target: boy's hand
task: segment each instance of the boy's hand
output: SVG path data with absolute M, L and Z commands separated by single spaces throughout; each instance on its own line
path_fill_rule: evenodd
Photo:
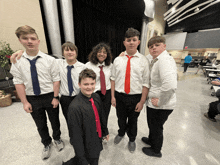
M 51 103 L 53 106 L 53 108 L 55 108 L 59 105 L 59 101 L 55 98 L 54 97 Z
M 111 102 L 112 106 L 115 107 L 116 107 L 116 101 L 115 97 L 112 97 Z
M 107 139 L 105 140 L 109 141 L 109 134 L 105 136 L 104 139 Z
M 33 112 L 32 109 L 32 107 L 30 103 L 28 102 L 27 102 L 23 104 L 23 107 L 26 112 L 29 113 Z
M 159 99 L 157 98 L 152 98 L 151 101 L 154 106 L 158 107 L 158 103 Z
M 144 103 L 140 102 L 136 105 L 135 110 L 135 112 L 140 112 L 143 108 Z
M 13 53 L 11 57 L 10 58 L 10 62 L 14 64 L 17 62 L 16 59 L 17 57 L 18 61 L 21 57 L 24 51 L 22 50 L 18 50 L 17 52 Z
M 119 56 L 121 57 L 125 56 L 125 52 L 121 52 Z

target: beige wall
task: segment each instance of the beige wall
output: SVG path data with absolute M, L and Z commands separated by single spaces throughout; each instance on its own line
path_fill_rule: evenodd
M 174 59 L 176 62 L 177 63 L 181 63 L 181 59 L 184 59 L 185 57 L 188 53 L 188 51 L 182 51 L 174 50 L 170 50 L 172 51 L 168 51 Z
M 39 0 L 0 0 L 0 39 L 1 41 L 5 41 L 11 45 L 11 47 L 14 51 L 20 49 L 24 49 L 23 47 L 18 40 L 15 34 L 15 31 L 19 26 L 28 25 L 34 28 L 36 31 L 38 35 L 41 42 L 39 49 L 43 52 L 47 53 L 47 49 L 46 44 L 45 37 L 42 20 L 39 2 Z
M 165 23 L 163 14 L 167 11 L 167 5 L 166 0 L 158 0 L 160 1 L 155 1 L 155 13 L 154 20 L 148 24 L 148 30 L 149 28 L 147 39 L 148 41 L 152 36 L 153 35 L 152 32 L 157 31 L 158 33 L 158 35 L 164 34 L 165 28 Z M 148 51 L 147 42 L 146 45 L 145 55 L 149 54 L 149 49 Z
M 220 60 L 220 50 L 219 48 L 217 55 L 217 60 Z

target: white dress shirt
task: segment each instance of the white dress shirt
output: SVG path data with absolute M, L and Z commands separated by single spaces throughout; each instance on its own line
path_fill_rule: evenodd
M 158 57 L 158 61 L 156 61 L 152 67 L 150 75 L 150 87 L 148 97 L 148 106 L 155 109 L 174 109 L 176 102 L 176 96 L 175 91 L 177 88 L 177 71 L 176 64 L 173 58 L 169 54 L 165 49 Z M 154 98 L 152 97 L 159 98 L 158 105 L 158 107 L 152 105 L 151 98 Z
M 32 80 L 31 76 L 30 63 L 27 58 L 31 60 L 36 57 L 39 56 L 41 57 L 36 60 L 36 66 L 41 93 L 39 94 L 46 94 L 54 91 L 53 88 L 53 82 L 60 81 L 60 79 L 58 67 L 54 57 L 52 57 L 39 51 L 37 55 L 35 56 L 28 56 L 26 52 L 26 50 L 22 55 L 20 59 L 14 64 L 13 63 L 10 72 L 13 76 L 13 82 L 15 85 L 18 84 L 23 84 L 25 85 L 25 89 L 26 95 L 35 95 L 33 89 Z
M 94 64 L 90 62 L 88 62 L 85 64 L 87 68 L 92 69 L 96 74 L 96 82 L 95 91 L 93 92 L 100 91 L 101 91 L 100 78 L 100 70 L 99 66 L 102 66 L 103 65 L 103 71 L 105 76 L 106 90 L 109 90 L 111 87 L 110 77 L 111 75 L 112 64 L 111 64 L 108 66 L 105 65 L 105 62 L 101 63 L 103 64 L 98 63 L 99 64 Z
M 67 76 L 67 71 L 68 73 L 67 66 L 69 65 L 66 61 L 65 59 L 56 59 L 56 61 L 59 67 L 61 81 L 60 88 L 60 94 L 65 96 L 69 96 L 69 92 Z M 74 96 L 78 94 L 80 90 L 78 85 L 79 81 L 79 74 L 82 70 L 86 69 L 85 65 L 82 63 L 78 61 L 74 64 L 72 65 L 74 66 L 71 70 L 71 75 L 73 87 L 74 91 L 73 91 L 71 96 Z
M 141 54 L 137 51 L 133 56 L 130 61 L 130 93 L 128 94 L 141 94 L 143 86 L 149 88 L 149 62 L 145 56 Z M 127 64 L 128 58 L 127 56 L 117 56 L 119 57 L 115 58 L 112 69 L 111 80 L 115 81 L 115 89 L 116 91 L 121 93 L 125 93 L 124 89 L 125 81 L 125 77 Z M 127 52 L 125 52 L 125 55 L 127 55 Z

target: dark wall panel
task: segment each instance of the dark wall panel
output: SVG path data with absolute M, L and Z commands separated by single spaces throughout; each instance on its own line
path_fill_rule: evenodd
M 185 45 L 186 46 L 188 46 L 188 48 L 196 48 L 194 49 L 201 48 L 220 48 L 220 30 L 215 30 L 211 31 L 208 31 L 192 33 L 188 33 L 186 38 Z

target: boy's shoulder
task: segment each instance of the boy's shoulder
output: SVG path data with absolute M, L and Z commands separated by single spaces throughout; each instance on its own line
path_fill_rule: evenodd
M 84 63 L 77 61 L 76 65 L 77 63 L 77 67 L 87 68 L 86 67 L 86 65 Z
M 69 106 L 69 109 L 71 109 L 71 111 L 77 111 L 81 110 L 78 108 L 82 107 L 80 106 L 84 104 L 81 104 L 82 100 L 80 96 L 78 94 L 72 101 Z
M 119 62 L 126 59 L 126 58 L 123 57 L 125 56 L 117 56 L 114 60 L 114 62 L 112 63 Z

